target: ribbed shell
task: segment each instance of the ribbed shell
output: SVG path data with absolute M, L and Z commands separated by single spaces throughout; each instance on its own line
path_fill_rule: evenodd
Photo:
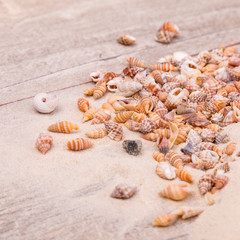
M 82 150 L 87 149 L 93 146 L 93 143 L 87 139 L 81 138 L 77 138 L 73 140 L 67 142 L 67 146 L 69 150 L 76 151 L 78 151 Z
M 201 196 L 202 195 L 206 194 L 206 193 L 212 189 L 215 183 L 215 179 L 213 175 L 209 174 L 206 174 L 202 176 L 199 180 L 198 185 Z
M 202 138 L 202 141 L 207 142 L 214 142 L 215 138 L 215 134 L 212 130 L 205 128 L 206 129 L 202 129 L 199 131 L 198 132 Z
M 153 132 L 154 128 L 154 124 L 152 120 L 148 118 L 144 118 L 146 119 L 142 120 L 141 125 L 140 123 L 139 131 L 143 133 L 144 134 L 148 133 Z
M 124 123 L 129 119 L 130 119 L 134 112 L 132 111 L 124 111 L 119 113 L 114 117 L 113 121 L 119 123 Z
M 71 133 L 72 130 L 78 130 L 79 128 L 80 127 L 76 124 L 72 124 L 71 122 L 65 121 L 61 121 L 63 122 L 60 122 L 53 124 L 48 127 L 48 131 L 62 133 Z
M 201 137 L 195 130 L 191 129 L 188 134 L 187 140 L 186 141 L 187 143 L 191 143 L 193 147 L 194 147 L 201 143 L 202 142 L 202 138 Z
M 173 167 L 167 162 L 159 162 L 156 168 L 156 171 L 157 175 L 164 179 L 171 180 L 175 179 L 176 178 L 176 174 Z
M 144 96 L 141 100 L 141 104 L 143 107 L 146 113 L 148 113 L 152 111 L 154 107 L 154 104 L 151 98 L 147 96 Z
M 94 99 L 98 99 L 102 97 L 106 92 L 107 88 L 106 86 L 106 82 L 102 82 L 102 83 L 95 87 L 93 93 L 93 95 Z
M 229 179 L 226 175 L 220 174 L 221 175 L 217 175 L 215 178 L 215 188 L 217 189 L 221 189 L 225 186 L 226 186 L 229 180 Z
M 141 123 L 142 121 L 143 120 L 147 118 L 146 114 L 142 113 L 138 113 L 134 112 L 131 118 L 135 121 Z
M 183 168 L 183 162 L 180 155 L 172 151 L 170 151 L 170 152 L 166 154 L 166 160 L 168 160 L 171 165 L 179 169 Z
M 103 80 L 105 73 L 103 70 L 99 69 L 100 70 L 97 70 L 91 73 L 89 77 L 89 79 L 93 81 L 93 82 L 97 82 L 101 80 Z
M 86 88 L 83 93 L 84 93 L 85 96 L 92 96 L 93 94 L 94 88 Z
M 230 70 L 229 71 L 231 78 L 233 81 L 240 81 L 240 67 L 236 67 Z
M 218 161 L 219 157 L 217 153 L 213 151 L 209 150 L 203 150 L 205 151 L 200 151 L 200 154 L 199 152 L 198 157 L 203 161 L 203 165 L 206 170 L 211 169 L 215 167 Z
M 176 169 L 175 171 L 177 176 L 182 180 L 186 182 L 187 182 L 191 183 L 193 180 L 192 176 L 186 169 L 182 168 L 183 169 Z
M 145 64 L 140 60 L 137 58 L 131 57 L 127 59 L 127 63 L 128 62 L 130 66 L 134 66 L 142 68 L 146 68 Z
M 117 185 L 111 194 L 112 199 L 113 198 L 124 199 L 128 199 L 132 197 L 136 192 L 137 191 L 137 187 L 136 186 L 132 184 L 127 184 L 124 183 Z
M 158 216 L 153 222 L 153 226 L 164 227 L 168 226 L 176 221 L 178 217 L 178 215 L 173 213 L 169 213 L 171 214 L 166 214 Z
M 112 129 L 108 134 L 108 137 L 113 140 L 115 141 L 119 141 L 122 140 L 123 135 L 123 131 L 122 126 L 118 125 L 120 124 L 115 124 Z
M 158 70 L 166 72 L 172 71 L 176 71 L 179 69 L 170 63 L 159 63 L 157 64 L 156 64 L 152 66 L 150 66 L 150 69 L 154 70 Z
M 175 184 L 171 184 L 167 187 L 163 189 L 159 192 L 159 195 L 163 197 L 178 201 L 181 200 L 185 199 L 190 191 L 189 187 L 187 183 L 177 183 Z
M 92 108 L 90 109 L 84 113 L 82 120 L 83 123 L 88 121 L 92 119 L 93 119 L 94 116 L 96 112 L 96 109 L 94 108 Z
M 133 120 L 129 120 L 125 122 L 124 126 L 125 126 L 131 131 L 139 131 L 140 125 L 140 123 Z
M 51 136 L 48 134 L 44 133 L 40 133 L 40 134 L 36 141 L 35 145 L 36 147 L 42 154 L 46 154 L 50 149 L 52 145 L 53 140 L 52 136 Z
M 166 138 L 170 138 L 171 133 L 169 129 L 165 129 L 159 128 L 160 129 L 156 129 L 155 128 L 154 133 L 156 133 L 160 136 L 165 136 Z
M 107 121 L 111 119 L 110 111 L 101 111 L 97 112 L 94 116 L 94 117 L 91 123 L 92 124 L 99 124 L 105 122 L 103 121 Z
M 142 138 L 149 141 L 156 142 L 159 136 L 159 134 L 157 133 L 148 133 L 146 134 L 141 136 Z
M 159 136 L 159 138 L 157 140 L 157 147 L 158 147 L 160 152 L 164 154 L 167 154 L 170 148 L 170 143 L 169 139 L 168 139 L 164 136 Z
M 135 38 L 129 35 L 125 34 L 121 35 L 117 40 L 120 44 L 126 45 L 126 46 L 134 44 L 136 40 Z
M 92 130 L 84 134 L 87 136 L 87 137 L 97 139 L 97 138 L 101 138 L 105 137 L 108 133 L 107 132 L 104 128 L 99 128 Z
M 89 110 L 91 106 L 90 106 L 89 102 L 85 99 L 83 98 L 79 98 L 77 104 L 78 104 L 78 108 L 82 111 L 85 112 Z
M 165 160 L 165 155 L 163 153 L 156 151 L 154 151 L 153 154 L 153 158 L 158 162 L 166 161 Z
M 215 141 L 217 144 L 223 143 L 227 143 L 230 139 L 228 134 L 226 132 L 222 131 L 222 132 L 216 134 Z

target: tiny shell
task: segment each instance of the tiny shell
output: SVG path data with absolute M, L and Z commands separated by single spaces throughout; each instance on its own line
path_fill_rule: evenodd
M 41 113 L 49 113 L 53 112 L 56 108 L 58 104 L 58 97 L 56 95 L 52 94 L 42 93 L 40 93 L 36 95 L 33 100 L 33 105 L 36 110 Z
M 78 130 L 79 128 L 80 127 L 76 124 L 72 124 L 71 122 L 65 121 L 61 121 L 63 122 L 60 122 L 53 124 L 48 127 L 48 131 L 62 133 L 71 133 L 72 130 Z
M 91 107 L 89 103 L 86 99 L 82 98 L 79 98 L 77 103 L 80 110 L 84 112 L 88 111 Z
M 36 141 L 35 145 L 36 147 L 42 154 L 46 154 L 50 149 L 52 145 L 53 140 L 52 136 L 51 136 L 48 134 L 44 133 L 40 133 L 40 134 Z
M 182 168 L 183 169 L 177 169 L 175 170 L 176 174 L 181 180 L 191 183 L 193 180 L 192 176 L 191 175 L 187 170 Z
M 194 147 L 201 143 L 202 142 L 202 138 L 201 137 L 195 130 L 191 129 L 188 134 L 187 141 L 185 142 L 190 143 L 191 143 L 193 147 Z
M 140 125 L 140 123 L 133 120 L 129 120 L 125 122 L 124 126 L 125 126 L 131 131 L 139 131 Z
M 195 151 L 194 150 L 193 146 L 189 141 L 186 146 L 182 148 L 181 147 L 181 151 L 185 154 L 194 154 Z
M 111 195 L 112 198 L 124 199 L 128 199 L 132 197 L 136 192 L 137 191 L 137 187 L 135 185 L 131 184 L 126 184 L 122 183 L 122 184 L 117 185 Z
M 120 123 L 124 123 L 129 119 L 130 119 L 134 112 L 132 111 L 125 111 L 118 113 L 113 120 L 115 122 Z
M 225 186 L 226 186 L 229 180 L 229 179 L 226 175 L 220 174 L 216 176 L 215 179 L 215 188 L 217 189 L 221 189 Z
M 168 160 L 171 165 L 175 167 L 180 169 L 183 168 L 183 162 L 180 155 L 172 151 L 170 151 L 170 152 L 166 154 L 166 160 Z
M 122 144 L 124 149 L 131 155 L 137 156 L 140 152 L 142 148 L 142 142 L 139 140 L 124 140 Z
M 205 151 L 200 151 L 200 154 L 199 152 L 198 157 L 203 161 L 203 165 L 206 170 L 214 168 L 218 161 L 219 157 L 217 153 L 213 151 L 207 150 L 203 150 Z
M 151 98 L 147 96 L 144 96 L 141 100 L 141 104 L 143 107 L 146 113 L 148 113 L 152 111 L 154 107 L 154 104 Z
M 93 119 L 91 123 L 92 124 L 99 124 L 105 122 L 103 121 L 107 121 L 111 119 L 110 111 L 106 110 L 107 111 L 100 111 L 95 114 Z
M 130 66 L 134 66 L 142 68 L 146 68 L 146 65 L 140 60 L 137 58 L 131 57 L 127 59 L 127 63 L 128 62 Z
M 159 138 L 157 140 L 157 145 L 159 149 L 159 150 L 161 153 L 165 154 L 169 151 L 170 147 L 170 141 L 164 136 L 159 136 Z
M 85 96 L 92 96 L 93 94 L 94 88 L 86 88 L 83 93 L 84 93 Z
M 182 183 L 178 183 L 167 185 L 169 186 L 163 189 L 159 192 L 159 195 L 163 197 L 178 201 L 181 200 L 185 199 L 188 195 L 190 191 L 189 186 L 187 183 L 184 183 L 180 182 Z
M 131 45 L 135 43 L 136 39 L 133 37 L 129 35 L 125 34 L 121 35 L 117 40 L 120 44 L 127 45 Z
M 153 154 L 153 158 L 158 162 L 166 161 L 165 160 L 165 155 L 163 153 L 156 151 L 154 151 Z
M 230 167 L 228 162 L 226 162 L 222 164 L 217 166 L 214 171 L 215 176 L 216 175 L 218 171 L 219 170 L 223 170 L 224 173 L 228 172 L 229 170 L 230 172 Z
M 107 131 L 103 128 L 99 128 L 92 130 L 84 134 L 87 136 L 87 137 L 96 139 L 97 138 L 102 138 L 106 136 L 107 135 Z
M 93 93 L 93 95 L 94 99 L 98 99 L 102 97 L 106 92 L 107 88 L 106 86 L 106 82 L 103 82 L 97 86 L 95 86 Z
M 111 131 L 109 131 L 108 136 L 111 139 L 115 141 L 120 141 L 122 139 L 123 135 L 123 131 L 122 126 L 118 125 L 120 124 L 115 123 L 113 126 Z
M 93 82 L 97 82 L 101 80 L 103 80 L 105 73 L 103 70 L 99 69 L 100 70 L 97 70 L 91 73 L 89 77 L 89 79 L 93 81 Z
M 233 142 L 229 143 L 226 147 L 225 153 L 228 155 L 232 155 L 235 151 L 237 147 L 237 143 L 236 142 Z
M 93 119 L 95 112 L 96 114 L 96 109 L 94 108 L 92 108 L 90 109 L 84 113 L 82 120 L 83 123 L 88 121 L 92 119 Z
M 212 189 L 215 183 L 215 179 L 213 175 L 209 174 L 206 174 L 202 176 L 199 180 L 198 185 L 201 195 L 204 195 L 205 194 Z
M 204 129 L 200 129 L 198 132 L 202 138 L 202 141 L 207 142 L 213 142 L 215 139 L 215 133 L 211 130 L 206 128 Z
M 159 134 L 157 133 L 148 133 L 142 136 L 141 137 L 146 140 L 156 142 L 159 136 Z
M 153 226 L 165 227 L 168 226 L 176 221 L 178 217 L 178 215 L 174 213 L 169 213 L 171 214 L 166 214 L 158 216 L 153 222 Z
M 69 150 L 76 151 L 78 151 L 82 150 L 87 149 L 93 146 L 93 143 L 87 139 L 81 138 L 77 138 L 73 140 L 67 142 L 67 146 Z
M 143 121 L 142 119 L 141 125 L 140 123 L 139 131 L 145 134 L 148 133 L 153 132 L 154 128 L 154 124 L 151 119 L 147 118 L 146 117 Z
M 179 214 L 180 216 L 181 214 L 182 219 L 185 219 L 196 216 L 200 214 L 204 211 L 204 208 L 200 207 L 196 207 L 182 206 L 183 207 L 179 207 L 176 211 L 173 212 L 178 212 Z
M 176 174 L 173 167 L 167 162 L 159 162 L 156 168 L 156 172 L 159 177 L 160 175 L 160 177 L 168 180 L 172 180 L 176 178 Z
M 165 129 L 159 128 L 160 129 L 156 129 L 155 128 L 154 133 L 156 133 L 160 136 L 165 136 L 166 138 L 170 138 L 170 135 L 171 133 L 169 129 Z
M 222 143 L 226 143 L 230 140 L 229 136 L 226 132 L 222 131 L 222 132 L 216 134 L 215 142 L 218 144 Z

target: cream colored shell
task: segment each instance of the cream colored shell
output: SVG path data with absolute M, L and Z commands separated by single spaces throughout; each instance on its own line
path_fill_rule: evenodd
M 58 104 L 58 97 L 54 94 L 42 93 L 40 93 L 36 95 L 33 100 L 33 106 L 38 112 L 43 113 L 49 113 L 53 112 L 56 108 Z

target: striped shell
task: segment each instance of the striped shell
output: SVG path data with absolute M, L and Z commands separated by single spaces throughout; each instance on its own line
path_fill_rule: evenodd
M 67 146 L 69 150 L 76 151 L 78 151 L 82 150 L 87 149 L 93 146 L 93 143 L 87 139 L 81 138 L 77 138 L 73 140 L 67 142 Z
M 170 32 L 166 31 L 159 30 L 156 34 L 155 39 L 157 41 L 163 43 L 170 43 L 172 40 L 172 34 Z
M 122 140 L 123 135 L 123 131 L 122 126 L 118 125 L 120 124 L 115 123 L 111 130 L 110 132 L 109 130 L 108 137 L 111 139 L 115 141 L 119 141 Z
M 163 197 L 178 201 L 181 200 L 185 199 L 190 191 L 189 187 L 187 183 L 174 183 L 176 184 L 171 184 L 167 187 L 163 189 L 159 192 L 159 195 Z
M 130 66 L 134 66 L 142 68 L 146 68 L 145 64 L 140 60 L 137 58 L 131 57 L 127 59 L 127 63 L 128 62 Z
M 186 91 L 181 89 L 182 88 L 176 88 L 172 90 L 169 94 L 169 95 L 166 100 L 165 103 L 164 103 L 168 110 L 171 110 L 175 108 L 184 101 L 184 98 L 185 100 L 188 94 L 186 89 Z
M 206 194 L 206 193 L 212 189 L 215 183 L 215 179 L 213 175 L 209 174 L 206 174 L 202 176 L 201 177 L 199 180 L 198 185 L 201 196 L 202 195 Z
M 172 33 L 176 35 L 180 34 L 179 33 L 179 29 L 177 25 L 169 21 L 168 22 L 164 22 L 162 26 L 161 25 L 160 30 L 165 31 L 171 32 Z
M 33 106 L 38 112 L 43 113 L 48 113 L 53 112 L 56 108 L 58 104 L 58 98 L 57 96 L 53 94 L 43 93 L 38 93 L 33 99 Z
M 178 177 L 183 181 L 191 183 L 193 180 L 192 176 L 191 175 L 187 170 L 182 168 L 183 169 L 177 169 L 175 170 L 177 177 Z
M 77 104 L 78 104 L 78 108 L 82 111 L 84 112 L 88 111 L 91 107 L 89 103 L 86 99 L 82 98 L 79 98 Z
M 148 133 L 142 136 L 141 137 L 146 140 L 154 142 L 156 142 L 159 136 L 159 134 L 157 133 Z
M 194 147 L 201 143 L 202 142 L 202 138 L 201 137 L 195 130 L 191 129 L 188 134 L 187 140 L 186 143 L 191 143 L 193 147 Z
M 156 151 L 154 151 L 153 154 L 153 158 L 158 162 L 166 161 L 165 160 L 165 155 L 163 153 Z
M 216 134 L 215 141 L 217 144 L 223 143 L 227 143 L 230 139 L 228 134 L 226 132 L 222 131 L 222 132 Z
M 83 117 L 82 118 L 82 123 L 86 122 L 92 119 L 93 119 L 94 116 L 96 112 L 96 109 L 94 108 L 92 108 L 90 109 L 84 113 Z
M 211 130 L 206 128 L 204 129 L 200 129 L 198 132 L 202 138 L 202 141 L 207 142 L 214 142 L 215 138 L 215 133 Z
M 129 67 L 124 68 L 122 72 L 122 74 L 129 77 L 134 78 L 137 73 L 142 71 L 142 69 L 138 67 L 132 66 L 127 66 Z
M 201 91 L 193 91 L 189 96 L 189 100 L 192 102 L 197 103 L 204 102 L 206 100 L 207 96 L 207 94 Z
M 124 123 L 129 119 L 130 119 L 134 112 L 132 111 L 124 111 L 119 113 L 114 117 L 113 121 L 119 123 Z
M 218 161 L 219 157 L 217 153 L 213 151 L 209 150 L 202 150 L 204 151 L 200 151 L 200 154 L 199 152 L 198 157 L 203 161 L 203 165 L 206 170 L 211 169 L 215 167 Z
M 86 88 L 83 93 L 84 93 L 85 96 L 92 96 L 93 94 L 94 88 Z
M 43 154 L 45 154 L 50 150 L 53 140 L 52 136 L 48 135 L 50 134 L 41 133 L 40 134 L 36 141 L 35 145 L 38 150 Z
M 172 71 L 176 71 L 179 69 L 170 63 L 159 63 L 157 64 L 156 64 L 152 66 L 150 66 L 150 69 L 154 71 L 154 70 L 158 70 L 166 72 Z
M 87 137 L 96 139 L 98 138 L 102 138 L 106 136 L 107 135 L 107 131 L 103 128 L 99 128 L 92 130 L 84 134 L 87 136 Z
M 172 151 L 170 151 L 170 152 L 166 154 L 166 160 L 168 160 L 171 165 L 179 169 L 183 168 L 183 162 L 180 155 Z
M 219 169 L 220 170 L 221 170 L 225 173 L 230 171 L 230 167 L 228 162 L 226 162 L 222 164 L 217 166 L 214 171 L 215 176 L 216 175 Z
M 137 191 L 137 187 L 136 186 L 132 184 L 127 184 L 124 183 L 117 185 L 111 194 L 112 199 L 113 198 L 124 199 L 128 199 L 132 197 L 136 192 Z
M 97 112 L 94 116 L 94 117 L 91 123 L 92 124 L 99 124 L 105 122 L 103 121 L 107 121 L 111 119 L 110 111 L 101 111 Z
M 225 153 L 228 155 L 232 155 L 235 151 L 237 147 L 237 143 L 236 142 L 233 142 L 229 143 L 226 147 Z
M 166 214 L 158 216 L 153 222 L 153 226 L 164 227 L 168 226 L 176 221 L 178 217 L 178 215 L 174 213 L 169 213 L 171 214 Z
M 175 179 L 176 178 L 176 174 L 173 167 L 167 162 L 162 162 L 164 161 L 160 162 L 159 162 L 156 168 L 156 171 L 157 175 L 164 179 L 171 180 Z
M 145 118 L 140 124 L 139 131 L 145 134 L 148 133 L 153 132 L 154 128 L 154 124 L 151 119 L 147 118 Z
M 215 188 L 217 189 L 221 189 L 225 186 L 226 186 L 229 180 L 229 179 L 226 175 L 220 174 L 216 176 L 215 179 Z
M 134 44 L 136 40 L 135 38 L 129 35 L 125 34 L 121 35 L 117 40 L 120 44 L 126 45 L 126 46 Z
M 144 96 L 141 100 L 141 104 L 143 107 L 146 113 L 148 113 L 152 111 L 154 107 L 154 104 L 151 98 L 147 96 Z
M 180 144 L 181 143 L 186 142 L 188 135 L 187 131 L 183 128 L 180 128 L 178 132 L 177 139 L 176 137 L 175 144 Z
M 165 129 L 159 128 L 160 129 L 155 129 L 153 132 L 158 134 L 160 136 L 165 136 L 166 138 L 170 138 L 170 135 L 171 133 L 169 129 Z
M 131 131 L 139 131 L 140 125 L 140 123 L 133 120 L 129 120 L 125 122 L 124 126 L 125 126 Z
M 62 133 L 71 133 L 72 130 L 78 130 L 79 128 L 80 127 L 76 124 L 72 124 L 71 122 L 65 121 L 61 121 L 63 122 L 60 122 L 53 124 L 48 127 L 48 131 Z
M 106 92 L 107 89 L 106 82 L 103 82 L 97 86 L 95 86 L 93 93 L 93 95 L 94 99 L 98 99 L 102 97 Z

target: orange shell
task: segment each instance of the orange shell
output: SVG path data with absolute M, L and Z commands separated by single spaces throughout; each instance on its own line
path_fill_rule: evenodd
M 93 94 L 94 88 L 86 88 L 83 93 L 84 93 L 85 96 L 92 96 Z
M 150 69 L 154 70 L 158 70 L 166 72 L 173 71 L 178 71 L 178 68 L 173 65 L 169 63 L 160 63 L 156 64 L 150 67 Z
M 109 112 L 105 111 L 100 111 L 95 114 L 91 124 L 99 124 L 105 122 L 103 121 L 107 121 L 111 119 L 111 114 L 110 116 Z
M 171 133 L 169 129 L 163 129 L 159 128 L 161 129 L 156 129 L 155 128 L 154 133 L 156 133 L 160 136 L 165 136 L 166 138 L 170 138 L 170 135 Z
M 159 136 L 159 134 L 155 133 L 147 133 L 147 134 L 140 136 L 144 139 L 150 141 L 156 142 Z
M 133 120 L 129 120 L 125 122 L 124 126 L 125 126 L 131 131 L 139 131 L 140 125 L 140 123 Z
M 123 135 L 123 131 L 122 126 L 118 125 L 120 124 L 115 123 L 114 124 L 111 131 L 108 133 L 108 137 L 113 140 L 116 141 L 120 141 L 122 139 Z
M 121 35 L 117 40 L 120 44 L 126 45 L 126 46 L 134 44 L 136 40 L 135 38 L 129 35 L 125 34 Z
M 164 22 L 160 29 L 160 30 L 165 31 L 171 32 L 177 35 L 179 34 L 179 29 L 177 25 L 169 21 L 165 22 Z
M 153 221 L 153 226 L 157 226 L 164 227 L 168 226 L 176 221 L 178 217 L 178 215 L 173 213 L 169 213 L 171 214 L 165 214 L 158 217 Z
M 172 151 L 168 153 L 167 152 L 166 158 L 172 166 L 173 166 L 179 169 L 183 168 L 183 162 L 180 155 Z
M 87 136 L 87 137 L 95 139 L 99 138 L 103 138 L 104 137 L 108 134 L 106 130 L 103 128 L 99 128 L 92 130 L 84 134 Z
M 217 175 L 215 178 L 215 188 L 217 189 L 221 189 L 228 183 L 229 179 L 227 176 L 220 174 L 222 175 Z
M 168 93 L 159 91 L 156 96 L 160 99 L 159 100 L 163 102 L 163 104 L 166 100 L 168 96 Z
M 87 139 L 81 138 L 77 138 L 73 140 L 67 142 L 67 146 L 69 150 L 78 151 L 83 150 L 89 148 L 93 146 L 93 143 Z
M 237 147 L 237 143 L 236 142 L 233 142 L 229 143 L 226 147 L 225 153 L 228 155 L 232 155 L 235 151 Z
M 141 123 L 142 121 L 143 120 L 148 117 L 143 113 L 138 113 L 134 112 L 131 117 L 134 121 Z
M 37 139 L 35 145 L 38 150 L 43 154 L 47 154 L 45 153 L 50 150 L 53 140 L 52 136 L 48 135 L 50 134 L 41 133 Z
M 146 113 L 142 105 L 136 105 L 134 111 L 137 113 L 144 113 L 145 114 Z
M 80 127 L 76 124 L 72 124 L 71 122 L 65 121 L 61 121 L 63 122 L 60 122 L 53 124 L 48 127 L 48 131 L 62 133 L 71 133 L 72 130 L 78 130 L 79 128 Z
M 164 154 L 168 153 L 168 152 L 170 148 L 170 143 L 169 139 L 168 139 L 164 136 L 159 136 L 159 138 L 157 140 L 157 147 L 158 147 L 160 152 Z
M 153 158 L 158 162 L 160 162 L 165 161 L 165 157 L 163 153 L 156 151 L 154 151 L 153 154 Z
M 107 89 L 106 82 L 102 82 L 102 83 L 95 87 L 93 93 L 93 95 L 94 99 L 98 99 L 102 97 L 106 92 Z
M 127 59 L 127 63 L 128 62 L 130 66 L 134 66 L 142 68 L 146 68 L 145 64 L 140 60 L 137 58 L 131 57 Z
M 215 183 L 215 179 L 213 175 L 209 174 L 206 174 L 202 176 L 201 177 L 199 180 L 198 185 L 200 192 L 201 195 L 204 195 L 205 194 L 212 189 Z
M 92 119 L 93 119 L 95 112 L 96 114 L 96 109 L 94 108 L 92 108 L 90 109 L 84 113 L 82 120 L 83 123 L 88 121 Z
M 91 106 L 90 106 L 89 102 L 85 99 L 83 98 L 79 98 L 77 104 L 78 102 L 78 106 L 81 111 L 85 112 L 89 110 Z
M 185 142 L 186 142 L 188 134 L 186 130 L 184 128 L 180 128 L 178 134 L 178 135 L 175 141 L 175 144 L 179 144 Z
M 193 180 L 192 176 L 191 175 L 187 170 L 182 168 L 183 169 L 177 169 L 175 170 L 176 174 L 181 180 L 191 183 Z
M 124 111 L 119 113 L 114 117 L 113 121 L 119 123 L 124 123 L 129 119 L 130 119 L 134 112 L 132 111 Z
M 150 75 L 154 78 L 157 83 L 163 84 L 163 80 L 161 76 L 163 73 L 164 72 L 159 70 L 155 70 L 153 71 L 152 71 Z
M 143 107 L 146 113 L 148 113 L 152 111 L 154 107 L 153 101 L 152 101 L 150 97 L 146 96 L 144 96 L 141 100 L 141 104 Z
M 107 103 L 103 103 L 102 108 L 103 109 L 109 110 L 113 112 L 115 112 L 115 109 L 113 108 L 111 104 Z

